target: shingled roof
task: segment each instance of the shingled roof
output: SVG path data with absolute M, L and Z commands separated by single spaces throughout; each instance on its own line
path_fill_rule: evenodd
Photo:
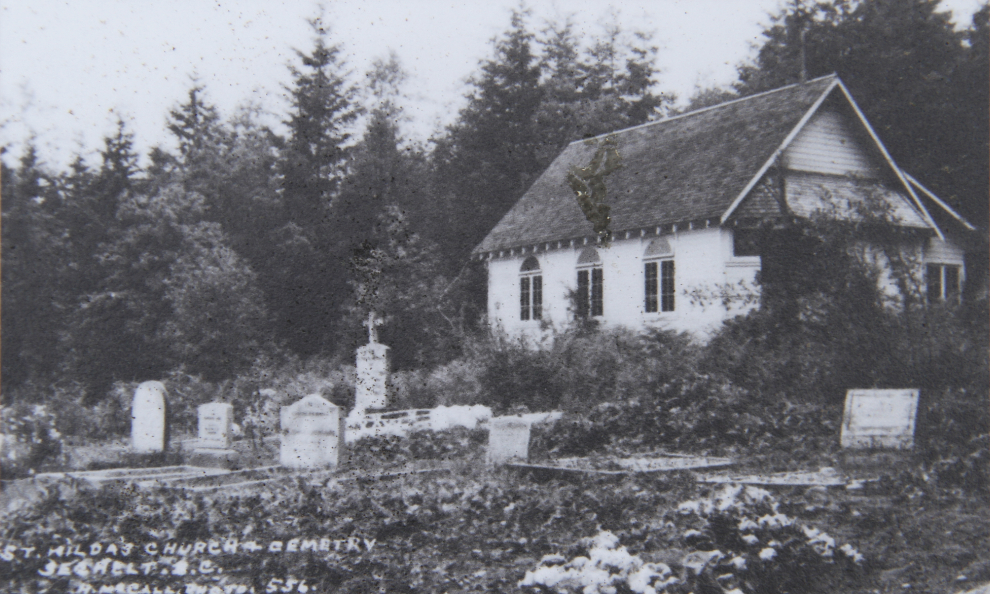
M 834 88 L 838 80 L 834 74 L 824 77 L 612 133 L 624 166 L 606 178 L 612 230 L 619 231 L 667 225 L 681 222 L 720 218 L 747 187 L 806 114 Z M 566 148 L 475 249 L 476 254 L 547 242 L 594 236 L 592 223 L 586 219 L 566 179 L 567 172 L 572 166 L 584 167 L 589 163 L 598 145 L 595 141 L 575 141 Z

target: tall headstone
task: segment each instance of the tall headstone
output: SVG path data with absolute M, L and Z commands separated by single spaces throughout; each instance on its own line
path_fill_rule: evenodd
M 281 433 L 280 465 L 291 468 L 333 468 L 343 462 L 344 434 L 344 419 L 340 408 L 317 394 L 312 394 L 289 406 L 282 408 L 280 413 Z
M 862 389 L 864 390 L 849 390 L 847 394 L 840 441 L 842 448 L 883 448 L 906 449 L 913 447 L 916 417 L 919 395 L 918 389 L 882 390 Z
M 166 406 L 167 391 L 162 383 L 157 381 L 149 381 L 141 384 L 136 389 L 132 403 L 131 444 L 133 451 L 140 453 L 155 453 L 164 451 L 167 445 Z
M 381 324 L 382 320 L 375 318 L 373 311 L 365 323 L 369 330 L 369 343 L 357 349 L 355 411 L 364 411 L 370 409 L 384 409 L 388 404 L 388 399 L 390 364 L 390 348 L 377 342 L 377 326 Z
M 516 417 L 494 417 L 489 422 L 489 440 L 487 454 L 487 464 L 492 465 L 499 465 L 515 460 L 523 462 L 528 461 L 528 452 L 530 437 L 530 425 L 526 420 Z
M 211 402 L 198 406 L 198 449 L 224 450 L 230 448 L 233 420 L 233 406 L 228 403 Z

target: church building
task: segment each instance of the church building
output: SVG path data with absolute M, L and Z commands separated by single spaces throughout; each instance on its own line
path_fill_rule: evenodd
M 837 75 L 831 75 L 569 144 L 472 253 L 488 265 L 488 323 L 508 334 L 543 340 L 551 328 L 562 329 L 577 316 L 587 316 L 607 325 L 641 330 L 653 327 L 693 333 L 702 338 L 717 329 L 722 321 L 755 306 L 758 287 L 755 280 L 762 262 L 754 240 L 757 227 L 766 222 L 809 217 L 829 205 L 862 203 L 866 194 L 881 201 L 896 224 L 912 229 L 929 299 L 957 299 L 965 277 L 964 252 L 959 235 L 976 229 L 915 179 L 898 168 Z M 568 182 L 568 174 L 588 165 L 606 141 L 617 151 L 621 166 L 606 176 L 610 240 L 603 242 Z

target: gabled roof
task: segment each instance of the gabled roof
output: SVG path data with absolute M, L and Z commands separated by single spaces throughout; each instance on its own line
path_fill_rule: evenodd
M 725 103 L 656 122 L 614 132 L 623 167 L 606 178 L 612 230 L 621 230 L 712 218 L 721 218 L 771 156 L 817 103 L 821 102 L 838 81 L 835 75 L 825 77 Z M 565 180 L 569 168 L 587 166 L 596 150 L 598 142 L 575 141 L 566 148 L 495 227 L 476 249 L 477 253 L 593 235 L 592 225 L 585 217 Z
M 611 220 L 610 228 L 615 232 L 658 227 L 691 221 L 725 223 L 835 88 L 841 90 L 887 164 L 892 178 L 898 178 L 920 216 L 940 235 L 912 188 L 890 157 L 836 75 L 831 75 L 608 134 L 615 138 L 623 167 L 606 178 Z M 473 251 L 477 254 L 572 239 L 594 238 L 593 226 L 584 215 L 565 177 L 571 167 L 587 167 L 604 135 L 588 141 L 575 141 L 568 146 Z

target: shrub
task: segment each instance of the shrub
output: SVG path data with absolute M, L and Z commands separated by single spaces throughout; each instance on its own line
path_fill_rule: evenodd
M 765 592 L 827 592 L 843 590 L 865 575 L 866 558 L 849 544 L 839 544 L 832 537 L 816 528 L 802 524 L 780 512 L 778 503 L 767 491 L 752 487 L 728 486 L 708 497 L 682 503 L 678 511 L 691 527 L 681 539 L 688 553 L 680 552 L 678 561 L 648 562 L 619 545 L 620 538 L 611 532 L 601 531 L 595 537 L 581 539 L 569 552 L 571 561 L 559 554 L 544 555 L 535 570 L 527 571 L 519 587 L 534 587 L 545 592 L 581 592 L 593 594 L 617 592 L 686 594 L 690 592 L 722 592 L 742 594 Z
M 534 429 L 533 450 L 555 457 L 587 455 L 595 451 L 612 450 L 631 452 L 654 448 L 674 449 L 678 451 L 723 453 L 744 449 L 754 453 L 761 450 L 789 451 L 795 461 L 814 452 L 828 451 L 837 444 L 842 407 L 796 403 L 786 400 L 766 401 L 716 375 L 695 374 L 661 385 L 649 398 L 635 398 L 623 401 L 602 403 L 586 414 L 568 414 L 554 425 Z
M 696 564 L 691 568 L 685 559 L 694 588 L 700 587 L 699 582 L 718 583 L 724 590 L 737 589 L 743 592 L 830 592 L 847 590 L 849 579 L 864 576 L 867 559 L 849 544 L 840 544 L 832 537 L 816 528 L 803 524 L 781 512 L 778 501 L 768 492 L 759 488 L 730 485 L 706 498 L 682 503 L 678 511 L 694 520 L 695 526 L 684 534 L 685 544 L 705 553 L 694 557 Z
M 548 348 L 536 350 L 521 340 L 513 341 L 501 335 L 475 341 L 468 346 L 464 365 L 469 369 L 476 369 L 474 376 L 480 389 L 480 403 L 491 406 L 498 415 L 519 405 L 535 411 L 559 410 L 587 411 L 602 403 L 652 394 L 660 386 L 694 370 L 698 356 L 698 348 L 687 335 L 658 331 L 640 335 L 624 329 L 600 330 L 581 326 L 555 335 Z
M 63 458 L 63 439 L 56 427 L 56 416 L 44 405 L 17 403 L 0 409 L 3 431 L 3 441 L 0 453 L 4 478 L 18 478 L 61 462 Z

